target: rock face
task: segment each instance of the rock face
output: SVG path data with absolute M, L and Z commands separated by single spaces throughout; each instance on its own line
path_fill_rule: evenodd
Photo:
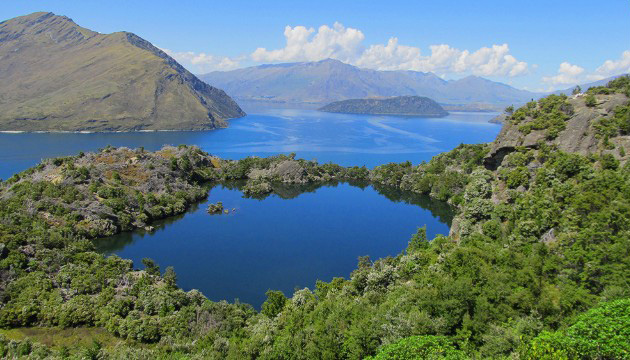
M 507 105 L 524 103 L 532 98 L 537 98 L 540 94 L 517 89 L 504 84 L 473 76 L 457 80 L 444 80 L 435 74 L 413 71 L 380 71 L 360 68 L 332 59 L 327 59 L 322 61 L 264 65 L 223 72 L 214 72 L 199 76 L 206 82 L 225 89 L 227 93 L 244 102 L 274 106 L 301 107 L 317 108 L 334 101 L 373 97 L 388 97 L 408 95 L 429 97 L 443 104 L 457 105 L 466 104 L 500 104 L 499 110 Z M 480 109 L 487 109 L 483 106 L 476 106 Z
M 401 96 L 387 99 L 354 99 L 334 102 L 319 109 L 321 111 L 327 112 L 365 114 L 394 115 L 413 115 L 435 117 L 447 116 L 449 114 L 435 101 L 426 97 L 412 96 Z
M 570 116 L 565 123 L 565 127 L 553 140 L 547 137 L 545 130 L 536 130 L 526 133 L 521 130 L 523 126 L 533 122 L 533 118 L 529 117 L 516 124 L 508 118 L 504 120 L 505 124 L 496 139 L 492 144 L 490 152 L 483 162 L 489 170 L 495 170 L 502 162 L 504 157 L 517 147 L 536 148 L 542 143 L 553 144 L 560 150 L 571 153 L 586 155 L 598 152 L 611 154 L 623 161 L 627 160 L 619 154 L 618 147 L 630 148 L 630 136 L 619 136 L 609 139 L 615 145 L 615 149 L 607 149 L 601 146 L 601 139 L 597 136 L 596 124 L 599 119 L 614 116 L 614 110 L 619 106 L 626 105 L 630 100 L 623 94 L 618 93 L 607 95 L 595 95 L 598 104 L 592 108 L 585 105 L 585 96 L 570 96 L 567 101 L 571 108 Z
M 48 13 L 35 13 L 0 22 L 0 130 L 47 131 L 122 131 L 145 130 L 200 130 L 226 126 L 226 120 L 246 115 L 224 91 L 208 85 L 186 70 L 170 57 L 147 41 L 131 33 L 123 32 L 102 34 L 80 27 L 69 18 Z

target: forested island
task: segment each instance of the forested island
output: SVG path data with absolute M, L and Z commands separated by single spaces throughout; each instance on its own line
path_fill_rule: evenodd
M 339 101 L 331 103 L 319 109 L 319 111 L 338 113 L 366 114 L 379 115 L 398 115 L 413 116 L 442 117 L 448 115 L 448 112 L 443 109 L 439 104 L 430 98 L 418 96 L 401 96 L 397 97 L 380 99 L 382 98 L 355 99 Z
M 592 88 L 583 96 L 551 95 L 509 112 L 499 138 L 491 144 L 463 145 L 416 166 L 409 162 L 387 164 L 371 169 L 297 160 L 291 155 L 225 161 L 191 146 L 166 147 L 159 151 L 107 147 L 98 152 L 47 160 L 0 183 L 0 328 L 0 356 L 6 358 L 164 358 L 363 359 L 418 358 L 621 359 L 630 356 L 630 294 L 627 279 L 630 272 L 630 164 L 625 150 L 630 146 L 630 77 L 621 77 L 604 86 Z M 317 283 L 314 289 L 299 289 L 291 296 L 270 289 L 260 312 L 243 303 L 211 302 L 196 290 L 186 292 L 177 287 L 175 269 L 162 270 L 149 258 L 141 266 L 115 256 L 105 257 L 95 252 L 93 242 L 106 235 L 143 227 L 158 219 L 181 213 L 205 196 L 207 182 L 245 180 L 242 190 L 246 196 L 266 196 L 279 184 L 316 184 L 327 181 L 361 181 L 432 196 L 453 205 L 456 212 L 450 235 L 427 239 L 425 229 L 420 227 L 400 256 L 381 259 L 361 258 L 350 278 Z M 48 346 L 16 335 L 27 333 L 46 338 L 63 331 L 81 331 L 81 345 Z

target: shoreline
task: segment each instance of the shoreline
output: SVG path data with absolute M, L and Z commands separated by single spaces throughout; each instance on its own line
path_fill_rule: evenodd
M 216 127 L 218 128 L 191 130 L 193 129 L 170 130 L 165 129 L 155 130 L 131 130 L 109 131 L 89 131 L 81 130 L 77 131 L 49 130 L 27 131 L 29 130 L 0 130 L 0 134 L 88 134 L 111 133 L 142 133 L 165 132 L 195 132 L 210 131 L 228 128 L 226 127 Z

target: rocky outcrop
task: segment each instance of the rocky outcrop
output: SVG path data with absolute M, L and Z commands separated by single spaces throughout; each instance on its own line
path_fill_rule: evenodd
M 596 106 L 590 107 L 585 104 L 585 96 L 581 95 L 570 97 L 566 100 L 571 107 L 570 114 L 564 125 L 564 129 L 558 133 L 555 138 L 549 138 L 545 129 L 531 131 L 527 133 L 522 130 L 524 126 L 535 120 L 530 117 L 516 123 L 508 117 L 496 140 L 492 143 L 490 152 L 484 160 L 484 165 L 491 170 L 496 170 L 501 164 L 505 156 L 513 151 L 518 147 L 531 148 L 536 148 L 541 144 L 553 144 L 560 150 L 571 153 L 586 155 L 600 152 L 612 154 L 620 160 L 626 160 L 616 151 L 601 147 L 601 139 L 598 135 L 595 125 L 599 119 L 613 116 L 616 108 L 627 104 L 630 100 L 623 94 L 617 93 L 608 95 L 595 95 L 597 102 Z M 630 147 L 630 138 L 626 136 L 618 136 L 610 140 L 615 144 L 626 148 Z

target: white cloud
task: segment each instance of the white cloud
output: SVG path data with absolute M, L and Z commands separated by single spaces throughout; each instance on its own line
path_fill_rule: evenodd
M 337 22 L 331 27 L 324 25 L 320 26 L 316 32 L 314 28 L 307 28 L 303 26 L 286 26 L 284 33 L 286 40 L 286 44 L 284 48 L 275 50 L 268 50 L 264 48 L 258 48 L 253 52 L 251 56 L 254 61 L 263 62 L 315 61 L 330 58 L 334 58 L 346 62 L 351 62 L 362 49 L 361 44 L 365 37 L 363 33 L 359 30 L 345 27 L 341 24 Z
M 499 45 L 494 45 L 490 48 L 484 47 L 474 52 L 456 49 L 444 44 L 430 46 L 431 54 L 423 57 L 419 48 L 402 45 L 398 44 L 397 38 L 391 38 L 387 45 L 371 45 L 355 63 L 360 66 L 382 70 L 410 70 L 441 73 L 470 73 L 485 76 L 515 76 L 522 75 L 528 72 L 528 64 L 518 60 L 513 56 L 509 54 L 509 48 L 507 44 Z
M 594 76 L 599 76 L 603 78 L 624 73 L 630 73 L 630 50 L 628 50 L 623 52 L 620 59 L 616 60 L 606 60 L 601 66 L 596 69 Z
M 581 79 L 581 75 L 584 73 L 585 69 L 577 65 L 574 65 L 567 62 L 564 62 L 560 64 L 557 75 L 544 77 L 541 79 L 546 83 L 552 85 L 567 85 L 574 84 L 578 83 Z
M 251 55 L 253 61 L 262 62 L 315 61 L 332 58 L 366 68 L 381 70 L 405 70 L 430 71 L 442 74 L 449 73 L 469 73 L 485 76 L 516 76 L 525 74 L 529 71 L 527 62 L 519 61 L 509 53 L 509 48 L 507 44 L 484 47 L 474 51 L 456 49 L 444 44 L 430 46 L 431 55 L 426 56 L 422 55 L 421 48 L 399 44 L 398 39 L 392 36 L 386 44 L 371 45 L 367 49 L 362 44 L 365 37 L 361 30 L 345 27 L 337 22 L 331 27 L 324 25 L 319 27 L 317 31 L 313 28 L 307 28 L 303 26 L 286 27 L 284 33 L 286 40 L 285 48 L 273 50 L 257 48 Z
M 593 72 L 585 72 L 585 69 L 579 66 L 564 62 L 560 65 L 557 75 L 544 77 L 543 76 L 542 81 L 550 86 L 549 91 L 556 89 L 560 85 L 570 85 L 601 80 L 612 76 L 630 72 L 630 49 L 622 53 L 620 58 L 616 60 L 607 60 Z
M 236 69 L 240 66 L 240 59 L 221 56 L 217 56 L 204 53 L 186 52 L 175 52 L 168 49 L 161 49 L 167 54 L 172 57 L 188 69 L 195 73 L 206 73 L 212 71 L 219 70 L 224 71 Z

